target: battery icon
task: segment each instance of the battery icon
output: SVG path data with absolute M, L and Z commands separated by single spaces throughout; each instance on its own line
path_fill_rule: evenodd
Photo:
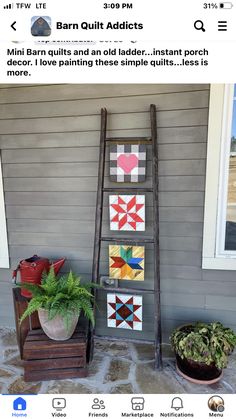
M 219 8 L 222 9 L 231 9 L 233 6 L 234 5 L 230 2 L 223 2 L 219 4 Z

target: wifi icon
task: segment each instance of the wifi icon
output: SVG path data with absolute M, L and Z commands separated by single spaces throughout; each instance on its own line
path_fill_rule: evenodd
M 5 9 L 13 9 L 13 3 L 11 3 L 6 5 L 2 8 Z

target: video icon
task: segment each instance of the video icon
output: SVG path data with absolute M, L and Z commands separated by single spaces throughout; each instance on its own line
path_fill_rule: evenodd
M 52 407 L 58 411 L 59 411 L 63 410 L 66 406 L 66 399 L 62 398 L 54 398 L 52 401 Z

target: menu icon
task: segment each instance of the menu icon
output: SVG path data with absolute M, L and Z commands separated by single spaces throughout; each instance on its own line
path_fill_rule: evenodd
M 218 31 L 227 31 L 227 21 L 218 21 Z
M 211 411 L 216 412 L 220 412 L 220 413 L 224 412 L 225 408 L 224 406 L 224 402 L 223 398 L 217 395 L 213 395 L 208 401 L 208 406 Z

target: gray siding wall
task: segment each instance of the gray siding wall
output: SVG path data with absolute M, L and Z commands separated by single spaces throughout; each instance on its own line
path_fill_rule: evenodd
M 209 85 L 68 85 L 0 86 L 0 144 L 3 166 L 4 186 L 11 268 L 15 268 L 20 260 L 35 253 L 54 259 L 65 256 L 67 260 L 65 271 L 70 267 L 87 280 L 91 280 L 92 255 L 99 144 L 100 108 L 105 106 L 109 111 L 108 130 L 110 136 L 125 136 L 150 135 L 150 129 L 148 108 L 151 102 L 157 105 L 157 109 L 160 186 L 160 228 L 162 309 L 164 340 L 168 341 L 169 332 L 175 325 L 196 319 L 207 320 L 220 320 L 229 325 L 236 326 L 235 301 L 236 285 L 234 272 L 202 271 L 201 263 L 204 193 L 209 89 Z M 122 336 L 139 337 L 145 339 L 153 337 L 153 296 L 144 296 L 144 316 L 143 333 L 106 329 L 104 294 L 98 297 L 101 302 L 97 321 L 98 333 Z M 11 270 L 2 269 L 0 285 L 0 326 L 10 326 L 14 324 L 11 297 Z M 145 287 L 152 287 L 153 277 L 151 266 L 151 249 L 147 249 Z M 147 234 L 151 232 L 152 201 L 147 197 Z M 107 247 L 103 248 L 100 268 L 104 274 L 108 272 Z M 109 231 L 107 200 L 105 200 L 104 231 Z M 146 184 L 150 182 L 151 172 L 148 167 L 148 178 Z M 110 185 L 107 170 L 106 183 Z

